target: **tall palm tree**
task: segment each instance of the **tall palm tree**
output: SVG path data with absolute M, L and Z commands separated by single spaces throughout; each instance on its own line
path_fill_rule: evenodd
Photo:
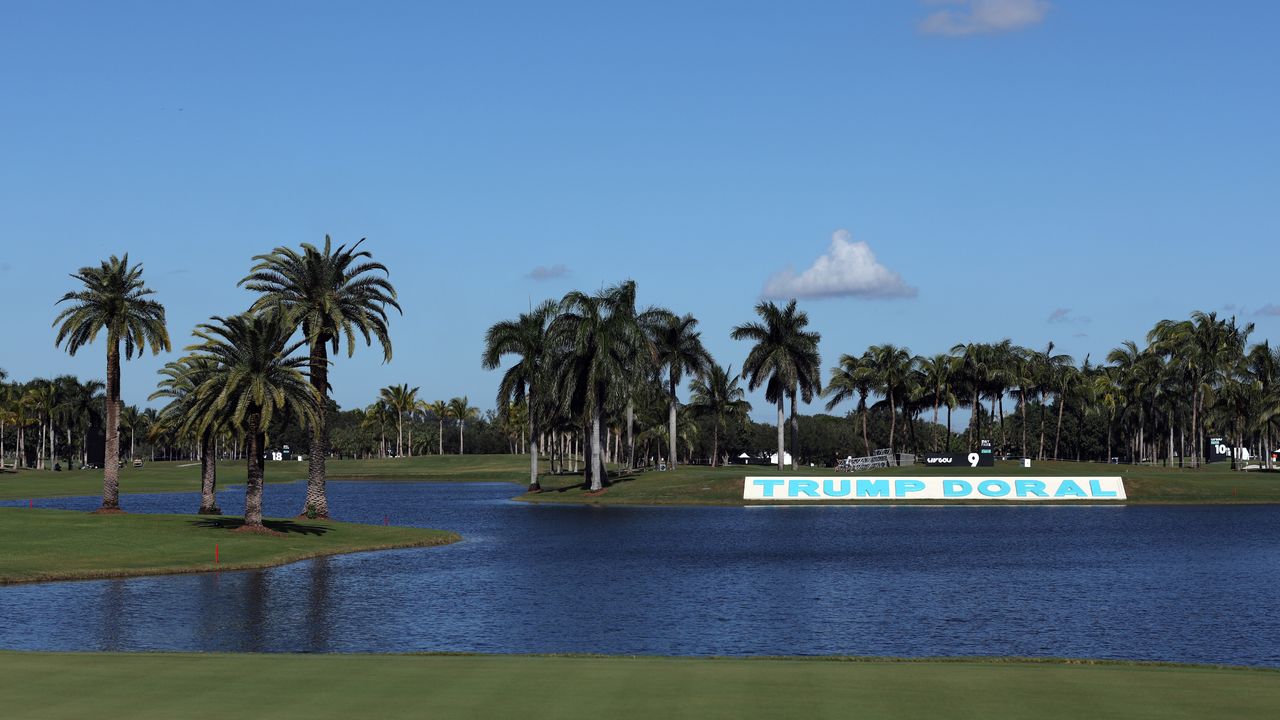
M 866 457 L 872 454 L 867 428 L 867 405 L 866 401 L 872 390 L 873 381 L 870 367 L 864 362 L 865 356 L 860 357 L 842 353 L 838 366 L 831 369 L 831 377 L 823 393 L 829 399 L 825 408 L 830 412 L 840 403 L 856 396 L 858 400 L 856 411 L 861 419 L 861 432 L 864 443 L 864 450 Z
M 208 363 L 209 373 L 195 390 L 195 404 L 204 410 L 195 421 L 196 432 L 204 433 L 224 422 L 244 433 L 247 443 L 247 477 L 243 531 L 264 532 L 262 509 L 264 470 L 265 435 L 273 425 L 292 417 L 305 427 L 319 421 L 321 397 L 302 372 L 309 362 L 308 357 L 292 354 L 305 343 L 289 341 L 295 330 L 292 320 L 279 312 L 267 311 L 234 316 L 229 318 L 214 317 L 212 323 L 199 325 L 193 334 L 202 342 L 190 346 L 192 362 Z M 318 508 L 308 507 L 308 515 L 318 514 Z
M 951 432 L 950 421 L 950 410 L 956 403 L 952 382 L 956 360 L 954 356 L 944 353 L 929 356 L 918 356 L 912 360 L 920 378 L 919 392 L 923 398 L 932 399 L 933 415 L 933 424 L 938 424 L 940 406 L 945 405 L 948 410 L 947 437 L 949 449 Z
M 82 289 L 66 293 L 57 303 L 71 303 L 59 313 L 52 324 L 59 327 L 55 342 L 73 356 L 82 347 L 93 342 L 101 331 L 106 331 L 106 438 L 103 499 L 100 512 L 119 512 L 119 467 L 120 359 L 122 342 L 126 361 L 149 347 L 153 354 L 171 349 L 163 306 L 148 297 L 155 292 L 146 288 L 142 278 L 142 264 L 130 265 L 126 254 L 121 258 L 112 256 L 97 267 L 85 266 L 71 276 L 84 285 Z
M 718 459 L 718 440 L 721 430 L 729 421 L 744 419 L 751 410 L 751 404 L 745 400 L 745 393 L 738 385 L 739 378 L 733 373 L 731 365 L 728 369 L 712 362 L 704 373 L 694 378 L 690 384 L 691 400 L 689 407 L 697 415 L 711 419 L 713 432 L 711 466 L 716 467 Z
M 216 414 L 211 406 L 217 396 L 208 392 L 201 394 L 197 391 L 208 381 L 217 368 L 207 356 L 189 356 L 166 364 L 159 372 L 161 376 L 157 390 L 148 397 L 149 401 L 167 397 L 170 401 L 157 417 L 156 426 L 168 435 L 193 439 L 198 443 L 201 469 L 201 498 L 198 515 L 221 515 L 221 510 L 216 503 L 217 468 L 216 461 L 216 437 L 227 429 L 226 413 Z M 137 412 L 131 428 L 141 427 L 146 421 L 146 416 Z
M 821 388 L 820 377 L 819 332 L 805 330 L 809 321 L 807 313 L 798 310 L 794 299 L 781 309 L 774 302 L 761 302 L 754 308 L 761 321 L 739 325 L 732 330 L 731 337 L 736 340 L 748 340 L 754 342 L 743 367 L 742 377 L 748 380 L 748 389 L 755 390 L 764 385 L 766 399 L 777 406 L 778 469 L 783 469 L 785 464 L 784 421 L 784 399 L 790 397 L 792 401 L 792 444 L 795 451 L 798 424 L 796 405 L 797 395 L 802 395 L 807 403 Z M 793 455 L 793 469 L 798 461 Z
M 76 378 L 68 378 L 63 409 L 67 423 L 68 441 L 68 469 L 73 466 L 72 460 L 70 436 L 72 429 L 76 430 L 80 439 L 81 466 L 87 463 L 88 430 L 102 420 L 103 394 L 106 384 L 98 380 L 80 381 Z M 132 436 L 130 459 L 132 459 Z
M 655 328 L 654 337 L 658 367 L 665 372 L 668 407 L 668 427 L 670 466 L 674 469 L 677 463 L 677 413 L 678 405 L 677 390 L 685 373 L 690 373 L 697 377 L 702 375 L 712 363 L 710 355 L 702 345 L 699 332 L 695 329 L 699 322 L 690 314 L 680 317 L 670 314 Z
M 469 399 L 465 396 L 452 398 L 449 402 L 449 416 L 458 421 L 459 443 L 459 455 L 464 454 L 464 430 L 467 420 L 479 420 L 479 409 L 469 405 Z
M 392 349 L 388 328 L 387 306 L 401 312 L 386 266 L 371 260 L 372 254 L 359 248 L 364 238 L 350 246 L 340 245 L 335 249 L 326 234 L 323 251 L 307 243 L 301 245 L 301 252 L 288 247 L 277 247 L 269 254 L 255 256 L 256 264 L 239 284 L 261 294 L 252 309 L 276 308 L 285 311 L 289 320 L 300 326 L 309 349 L 309 379 L 322 403 L 312 430 L 308 455 L 308 487 L 305 503 L 311 515 L 328 518 L 325 463 L 329 445 L 329 435 L 324 409 L 331 389 L 328 381 L 329 351 L 337 353 L 344 336 L 349 357 L 354 354 L 357 332 L 369 347 L 375 337 L 383 350 L 384 362 L 391 361 Z
M 901 461 L 896 451 L 895 437 L 898 401 L 905 405 L 908 399 L 907 387 L 912 369 L 912 356 L 909 349 L 891 344 L 869 346 L 866 356 L 866 362 L 872 381 L 872 389 L 886 398 L 891 420 L 889 441 L 891 453 L 895 459 L 895 463 L 900 465 Z
M 1054 354 L 1055 344 L 1050 340 L 1043 351 L 1034 352 L 1031 356 L 1031 365 L 1034 384 L 1039 395 L 1040 403 L 1040 416 L 1039 420 L 1040 430 L 1039 447 L 1037 458 L 1042 461 L 1045 457 L 1044 449 L 1047 424 L 1045 420 L 1045 415 L 1047 408 L 1046 395 L 1056 387 L 1063 368 L 1072 364 L 1072 358 L 1065 354 Z
M 549 330 L 556 313 L 556 304 L 549 299 L 513 321 L 501 321 L 490 327 L 486 334 L 482 365 L 485 369 L 496 369 L 505 355 L 519 358 L 503 375 L 497 394 L 497 403 L 499 407 L 508 403 L 516 404 L 526 400 L 530 453 L 530 475 L 529 490 L 535 492 L 541 489 L 538 477 L 539 441 L 541 430 L 541 418 L 547 414 L 545 392 L 549 390 L 548 363 L 551 348 Z
M 426 410 L 436 417 L 438 424 L 438 454 L 443 455 L 444 422 L 450 417 L 450 406 L 448 402 L 444 400 L 437 400 L 427 405 Z
M 380 391 L 380 398 L 390 406 L 395 415 L 397 428 L 397 442 L 396 451 L 397 457 L 403 457 L 403 422 L 405 413 L 411 411 L 416 407 L 418 387 L 410 388 L 406 384 L 388 386 Z
M 627 281 L 594 294 L 572 291 L 563 298 L 550 332 L 557 357 L 555 384 L 558 402 L 563 412 L 584 419 L 588 437 L 584 447 L 590 451 L 589 488 L 591 492 L 602 492 L 605 478 L 602 448 L 602 424 L 608 405 L 625 405 L 627 392 L 633 387 L 638 365 L 655 362 L 655 350 L 646 330 L 650 327 L 657 312 L 651 309 L 636 311 L 636 283 Z
M 365 429 L 378 431 L 379 443 L 378 457 L 384 459 L 387 453 L 386 430 L 393 417 L 394 412 L 389 403 L 384 399 L 380 398 L 365 409 L 362 425 Z

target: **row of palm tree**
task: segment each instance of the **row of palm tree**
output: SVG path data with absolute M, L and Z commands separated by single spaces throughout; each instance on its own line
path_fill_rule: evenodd
M 310 429 L 308 487 L 304 510 L 309 517 L 328 517 L 324 461 L 328 452 L 329 352 L 338 352 L 344 339 L 350 357 L 360 336 L 368 346 L 378 341 L 385 361 L 391 358 L 387 308 L 400 309 L 385 266 L 373 261 L 360 242 L 334 247 L 327 235 L 323 249 L 304 243 L 299 251 L 284 246 L 254 258 L 255 263 L 240 284 L 259 295 L 244 313 L 199 324 L 184 357 L 165 366 L 155 397 L 170 401 L 157 419 L 156 431 L 187 438 L 199 444 L 205 488 L 200 511 L 215 512 L 212 496 L 217 471 L 211 444 L 228 431 L 244 441 L 248 459 L 245 526 L 261 530 L 261 497 L 265 435 L 273 426 L 292 421 Z M 67 304 L 54 321 L 58 329 L 55 343 L 72 355 L 104 334 L 106 345 L 104 492 L 101 512 L 119 512 L 120 396 L 120 362 L 148 349 L 154 353 L 171 350 L 164 310 L 142 280 L 142 264 L 131 264 L 127 255 L 82 268 L 72 275 L 81 285 L 58 302 Z
M 496 323 L 489 328 L 481 361 L 485 369 L 498 369 L 506 357 L 513 360 L 498 383 L 497 405 L 526 407 L 531 490 L 538 490 L 540 442 L 559 433 L 582 437 L 588 489 L 599 493 L 607 477 L 605 462 L 612 436 L 617 435 L 615 446 L 625 444 L 621 465 L 635 468 L 637 444 L 663 435 L 667 464 L 673 467 L 679 462 L 682 434 L 687 444 L 697 415 L 713 418 L 713 464 L 718 454 L 718 434 L 730 418 L 746 415 L 750 408 L 734 373 L 716 364 L 702 342 L 697 319 L 658 307 L 637 307 L 636 283 L 629 281 L 591 293 L 571 291 L 558 302 L 548 300 L 513 319 Z M 796 440 L 798 400 L 809 402 L 821 388 L 817 333 L 806 329 L 809 320 L 793 301 L 782 308 L 768 301 L 757 305 L 758 320 L 734 328 L 733 338 L 754 342 L 740 375 L 752 390 L 761 387 L 778 410 L 778 463 L 784 462 L 784 400 L 791 399 L 793 446 Z M 657 397 L 661 397 L 666 426 L 658 432 L 645 416 Z M 691 406 L 683 410 L 677 393 L 686 377 L 692 380 Z
M 439 423 L 438 454 L 444 454 L 443 439 L 445 422 L 455 422 L 458 432 L 458 454 L 463 454 L 464 450 L 466 423 L 480 419 L 480 410 L 472 406 L 466 396 L 456 397 L 448 401 L 441 400 L 428 402 L 418 397 L 419 387 L 410 388 L 406 383 L 382 388 L 376 401 L 364 409 L 363 422 L 364 426 L 380 433 L 379 456 L 386 457 L 388 453 L 386 434 L 387 428 L 393 425 L 396 432 L 394 451 L 396 457 L 412 457 L 414 451 L 413 428 L 415 424 L 433 421 Z M 405 443 L 405 422 L 409 423 L 408 444 Z
M 886 408 L 890 413 L 890 447 L 897 451 L 896 427 L 899 416 L 913 428 L 915 419 L 931 411 L 933 423 L 938 423 L 940 410 L 946 408 L 946 450 L 951 450 L 951 411 L 966 406 L 970 411 L 967 445 L 971 451 L 986 440 L 1008 452 L 1041 459 L 1061 458 L 1063 421 L 1068 412 L 1077 418 L 1098 417 L 1106 424 L 1108 458 L 1112 457 L 1113 440 L 1119 440 L 1123 455 L 1133 460 L 1160 459 L 1169 464 L 1202 463 L 1210 431 L 1231 439 L 1236 447 L 1251 445 L 1271 451 L 1280 421 L 1280 389 L 1276 381 L 1280 355 L 1265 342 L 1250 346 L 1247 340 L 1254 326 L 1196 311 L 1187 321 L 1161 320 L 1147 335 L 1145 347 L 1129 340 L 1108 353 L 1105 365 L 1094 364 L 1088 356 L 1078 365 L 1051 342 L 1039 350 L 1017 346 L 1007 339 L 994 343 L 956 344 L 949 353 L 914 357 L 908 349 L 887 344 L 872 346 L 861 355 L 842 354 L 825 390 L 828 411 L 847 400 L 857 399 L 854 415 L 861 420 L 865 453 L 871 453 L 865 426 L 867 409 Z M 1006 432 L 1005 396 L 1015 402 L 1017 438 Z M 943 450 L 939 447 L 921 448 L 912 440 L 913 449 Z M 880 398 L 869 407 L 867 398 Z
M 29 452 L 33 455 L 35 468 L 62 467 L 64 461 L 67 468 L 87 464 L 89 439 L 92 429 L 100 424 L 104 407 L 103 382 L 95 380 L 82 381 L 73 376 L 65 375 L 50 379 L 36 379 L 23 383 L 0 382 L 0 465 L 10 449 L 5 446 L 5 429 L 14 429 L 15 442 L 12 448 L 15 466 L 24 465 Z M 59 448 L 64 454 L 58 456 Z

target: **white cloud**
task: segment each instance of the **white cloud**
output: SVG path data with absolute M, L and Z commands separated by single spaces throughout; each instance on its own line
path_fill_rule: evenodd
M 925 0 L 930 4 L 943 4 L 957 6 L 938 10 L 928 15 L 919 25 L 920 32 L 927 34 L 950 36 L 1011 32 L 1042 22 L 1050 7 L 1048 0 Z
M 810 298 L 855 297 L 876 299 L 915 298 L 918 292 L 916 288 L 906 285 L 899 274 L 880 264 L 868 244 L 862 241 L 854 242 L 848 230 L 841 229 L 834 233 L 827 253 L 818 257 L 811 267 L 798 275 L 791 268 L 775 274 L 766 282 L 763 292 L 764 297 L 779 299 L 806 297 Z
M 1268 303 L 1254 312 L 1254 316 L 1280 316 L 1280 307 L 1274 304 Z
M 569 270 L 564 264 L 556 264 L 551 266 L 537 266 L 533 270 L 526 274 L 527 278 L 535 280 L 547 280 L 569 276 Z

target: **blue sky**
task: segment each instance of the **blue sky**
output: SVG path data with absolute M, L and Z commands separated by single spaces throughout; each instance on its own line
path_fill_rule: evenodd
M 824 364 L 884 341 L 932 354 L 961 341 L 1002 339 L 1099 357 L 1126 338 L 1139 339 L 1156 320 L 1204 309 L 1239 313 L 1274 341 L 1280 328 L 1276 242 L 1280 233 L 1280 57 L 1274 39 L 1280 8 L 1272 3 L 899 0 L 873 3 L 401 3 L 6 3 L 0 33 L 5 102 L 0 103 L 0 282 L 6 298 L 0 364 L 18 379 L 62 373 L 101 376 L 101 347 L 71 358 L 53 347 L 53 303 L 73 283 L 66 273 L 113 253 L 129 252 L 168 308 L 171 333 L 180 348 L 195 322 L 244 309 L 251 297 L 235 286 L 255 255 L 279 244 L 359 239 L 390 267 L 406 313 L 393 321 L 394 360 L 364 348 L 334 367 L 335 398 L 345 407 L 367 404 L 380 386 L 407 381 L 432 399 L 464 394 L 491 408 L 497 376 L 478 367 L 484 329 L 544 298 L 633 278 L 643 301 L 695 314 L 718 361 L 739 367 L 747 349 L 727 337 L 764 293 L 798 293 L 822 337 Z M 126 401 L 143 403 L 164 357 L 130 362 L 123 377 Z

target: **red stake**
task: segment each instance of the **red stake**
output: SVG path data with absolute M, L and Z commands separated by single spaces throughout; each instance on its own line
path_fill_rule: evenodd
M 219 564 L 219 548 L 218 544 L 215 544 L 215 564 Z
M 384 515 L 384 526 L 389 525 L 389 516 Z
M 33 509 L 33 499 L 29 499 L 29 509 Z

